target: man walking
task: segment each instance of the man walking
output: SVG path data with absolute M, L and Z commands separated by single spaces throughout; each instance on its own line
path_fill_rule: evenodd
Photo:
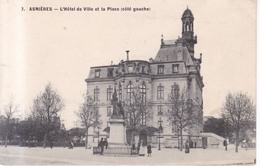
M 100 141 L 98 144 L 98 145 L 101 149 L 100 155 L 103 155 L 104 147 L 104 142 L 102 137 Z
M 225 147 L 225 151 L 227 151 L 227 139 L 225 139 L 223 143 L 223 144 Z

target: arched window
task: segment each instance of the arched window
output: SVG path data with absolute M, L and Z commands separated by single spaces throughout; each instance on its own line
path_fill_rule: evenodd
M 190 27 L 189 23 L 190 24 L 187 20 L 185 23 L 185 26 L 186 32 L 190 31 L 189 27 L 190 29 Z
M 127 87 L 127 99 L 131 102 L 133 95 L 134 86 L 131 84 L 131 81 Z
M 142 103 L 146 103 L 146 87 L 143 83 L 139 88 L 140 88 L 141 98 Z

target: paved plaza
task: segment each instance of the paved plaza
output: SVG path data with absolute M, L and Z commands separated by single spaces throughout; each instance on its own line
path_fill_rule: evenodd
M 206 149 L 191 149 L 190 154 L 185 154 L 184 151 L 181 152 L 176 149 L 166 149 L 164 148 L 160 151 L 154 148 L 152 150 L 152 157 L 143 156 L 131 157 L 114 157 L 95 155 L 92 154 L 92 149 L 85 150 L 83 147 L 71 149 L 57 147 L 52 149 L 48 148 L 44 149 L 39 147 L 34 148 L 11 146 L 7 148 L 0 146 L 0 165 L 27 165 L 31 164 L 38 165 L 92 165 L 96 164 L 101 165 L 115 165 L 119 164 L 124 165 L 179 165 L 208 165 L 223 164 L 227 165 L 234 164 L 253 164 L 254 162 L 256 150 L 254 149 L 239 149 L 239 153 L 234 153 L 234 146 L 230 145 L 228 151 L 225 151 L 224 148 L 214 149 L 210 148 Z

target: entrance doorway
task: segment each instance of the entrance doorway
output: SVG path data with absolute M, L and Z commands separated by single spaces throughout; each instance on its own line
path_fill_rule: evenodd
M 146 130 L 141 130 L 139 134 L 139 139 L 140 141 L 143 140 L 143 143 L 146 147 L 147 143 L 147 134 Z

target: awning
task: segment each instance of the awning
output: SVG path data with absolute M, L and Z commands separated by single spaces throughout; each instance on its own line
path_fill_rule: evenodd
M 109 133 L 110 131 L 110 127 L 106 127 L 103 131 Z
M 143 126 L 140 128 L 140 132 L 144 131 L 148 133 L 146 134 L 154 134 L 152 133 L 157 132 L 161 131 L 157 128 L 152 126 Z

